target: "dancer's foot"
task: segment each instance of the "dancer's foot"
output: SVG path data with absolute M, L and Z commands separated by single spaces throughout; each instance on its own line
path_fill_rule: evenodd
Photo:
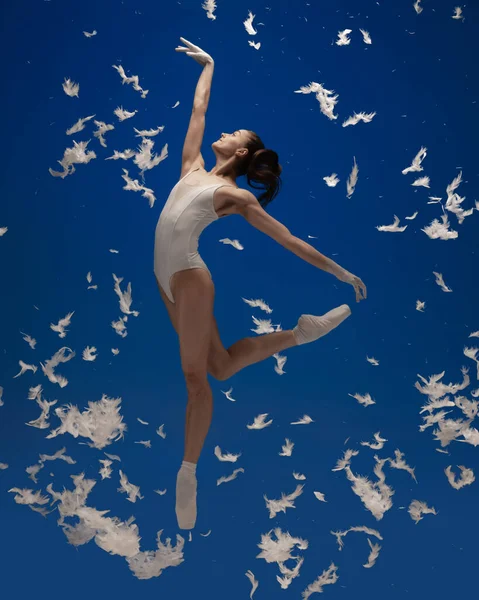
M 307 314 L 301 315 L 296 326 L 293 330 L 293 333 L 298 345 L 314 341 L 328 333 L 336 327 L 350 315 L 351 311 L 348 305 L 344 304 L 320 316 L 316 316 Z
M 183 461 L 182 465 L 177 475 L 176 492 L 176 513 L 179 529 L 193 529 L 195 525 L 197 513 L 196 499 L 197 493 L 196 465 Z

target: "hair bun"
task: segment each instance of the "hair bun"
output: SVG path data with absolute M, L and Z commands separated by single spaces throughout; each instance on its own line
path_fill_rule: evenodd
M 270 149 L 263 148 L 256 151 L 253 156 L 253 159 L 257 160 L 261 159 L 260 167 L 263 164 L 268 167 L 274 166 L 278 166 L 278 154 L 274 150 Z

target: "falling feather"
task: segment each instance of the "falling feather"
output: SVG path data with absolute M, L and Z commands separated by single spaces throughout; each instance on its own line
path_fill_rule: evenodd
M 418 214 L 418 211 L 416 211 L 413 215 L 409 216 L 406 216 L 405 219 L 410 220 L 414 220 Z
M 241 455 L 241 453 L 237 454 L 230 454 L 232 453 L 223 454 L 220 447 L 219 446 L 215 446 L 214 450 L 214 454 L 218 459 L 219 460 L 223 462 L 236 462 Z
M 107 132 L 115 129 L 114 125 L 105 123 L 106 122 L 94 120 L 95 125 L 97 126 L 97 130 L 93 133 L 103 147 L 107 146 L 105 139 L 102 135 Z
M 38 367 L 34 365 L 25 363 L 24 361 L 20 360 L 18 362 L 21 368 L 21 370 L 12 378 L 16 378 L 22 375 L 28 370 L 32 371 L 34 373 L 36 372 Z M 2 390 L 3 392 L 3 387 Z
M 121 290 L 120 285 L 124 278 L 122 277 L 118 278 L 113 272 L 112 274 L 113 278 L 115 282 L 114 289 L 115 293 L 118 295 L 119 299 L 120 310 L 126 315 L 134 315 L 136 318 L 140 313 L 137 311 L 131 311 L 130 308 L 132 302 L 131 287 L 131 282 L 129 282 L 127 286 L 127 290 L 124 292 Z
M 310 416 L 305 414 L 298 421 L 292 422 L 289 424 L 296 425 L 304 425 L 309 424 L 314 422 L 314 421 Z
M 136 133 L 135 137 L 153 137 L 157 135 L 163 131 L 165 126 L 158 126 L 155 130 L 154 128 L 147 130 L 139 130 L 135 128 L 133 129 Z
M 244 26 L 249 35 L 256 35 L 258 32 L 254 29 L 253 25 L 253 21 L 256 15 L 252 14 L 251 11 L 248 11 L 248 17 L 243 23 Z
M 248 300 L 242 297 L 242 300 L 246 303 L 252 307 L 259 307 L 262 311 L 263 309 L 266 313 L 270 313 L 273 311 L 272 310 L 267 304 L 264 300 L 260 299 L 250 300 Z
M 268 426 L 272 424 L 273 420 L 272 419 L 266 422 L 265 420 L 268 415 L 268 413 L 263 413 L 265 414 L 261 414 L 254 418 L 254 420 L 253 424 L 248 424 L 245 426 L 249 429 L 263 429 Z
M 375 404 L 375 402 L 371 397 L 369 393 L 367 393 L 364 395 L 362 395 L 358 393 L 354 394 L 349 394 L 348 392 L 348 395 L 354 398 L 358 401 L 358 403 L 363 405 L 364 406 L 368 406 L 374 404 Z
M 252 585 L 252 588 L 250 592 L 249 598 L 252 599 L 253 595 L 257 589 L 259 585 L 258 581 L 256 580 L 254 574 L 250 571 L 252 570 L 248 570 L 245 574 L 245 575 L 248 579 Z
M 332 173 L 330 176 L 326 176 L 322 178 L 326 183 L 328 187 L 335 187 L 340 180 L 339 179 L 336 173 Z
M 335 536 L 337 541 L 340 552 L 344 546 L 344 542 L 342 538 L 344 538 L 348 533 L 353 532 L 365 533 L 368 535 L 373 535 L 380 540 L 384 540 L 383 539 L 379 531 L 365 526 L 354 526 L 344 531 L 330 531 L 331 534 Z
M 338 459 L 336 466 L 331 470 L 334 471 L 338 471 L 343 470 L 348 466 L 349 466 L 351 462 L 351 458 L 359 454 L 359 451 L 351 449 L 347 449 L 344 453 L 344 455 L 342 459 Z
M 429 226 L 421 229 L 430 239 L 438 239 L 445 240 L 456 239 L 458 236 L 458 232 L 454 230 L 449 229 L 450 225 L 448 220 L 447 215 L 442 215 L 441 218 L 442 222 L 439 222 L 438 219 L 434 219 Z
M 362 565 L 365 568 L 369 568 L 373 566 L 374 566 L 379 555 L 380 549 L 381 551 L 381 546 L 378 544 L 374 544 L 369 540 L 371 539 L 367 538 L 368 543 L 370 547 L 370 554 L 369 554 L 367 563 Z
M 207 15 L 206 15 L 208 19 L 215 20 L 217 17 L 213 14 L 217 7 L 216 4 L 215 0 L 205 0 L 202 5 L 202 8 L 206 11 Z
M 59 337 L 62 338 L 66 337 L 67 331 L 64 331 L 66 327 L 70 326 L 71 319 L 75 311 L 70 312 L 66 316 L 59 320 L 57 324 L 50 323 L 50 328 L 54 331 L 59 333 Z
M 381 432 L 377 432 L 374 434 L 374 438 L 376 442 L 377 443 L 365 442 L 361 441 L 360 444 L 364 446 L 367 446 L 374 450 L 379 450 L 383 448 L 385 442 L 388 441 L 386 438 L 381 438 L 380 433 Z
M 151 450 L 151 441 L 149 440 L 145 440 L 147 441 L 134 441 L 135 444 L 140 444 L 147 448 L 150 448 Z
M 465 217 L 473 215 L 474 208 L 471 208 L 465 211 L 461 206 L 465 198 L 458 195 L 455 191 L 459 186 L 462 181 L 462 170 L 455 179 L 446 188 L 447 197 L 445 209 L 456 214 L 459 224 L 463 224 Z
M 23 340 L 27 342 L 32 349 L 36 349 L 35 348 L 37 341 L 29 335 L 22 332 L 20 332 L 24 337 L 23 336 Z
M 160 155 L 152 154 L 152 149 L 154 145 L 154 140 L 147 138 L 143 138 L 141 145 L 135 155 L 134 162 L 140 169 L 141 175 L 145 170 L 149 170 L 153 168 L 168 157 L 168 144 L 165 144 L 161 150 Z
M 117 107 L 114 111 L 114 114 L 118 117 L 119 121 L 123 121 L 127 119 L 132 118 L 138 111 L 139 110 L 135 110 L 130 112 L 120 106 L 121 107 Z
M 226 391 L 221 390 L 225 395 L 227 399 L 233 402 L 237 402 L 235 401 L 237 400 L 231 397 L 231 393 L 233 389 L 233 387 L 231 387 L 228 391 L 224 392 Z
M 75 164 L 86 164 L 96 157 L 95 151 L 86 151 L 86 148 L 90 140 L 87 141 L 79 142 L 73 141 L 74 147 L 65 149 L 63 157 L 61 161 L 56 161 L 64 168 L 63 172 L 54 171 L 49 167 L 49 171 L 52 176 L 64 178 L 68 175 L 75 173 Z
M 423 171 L 421 164 L 427 154 L 427 148 L 422 147 L 414 158 L 411 165 L 403 170 L 401 174 L 406 174 L 410 172 L 414 172 Z
M 347 198 L 351 198 L 352 194 L 354 193 L 358 178 L 359 169 L 357 165 L 355 157 L 353 157 L 353 165 L 352 170 L 347 181 Z
M 144 497 L 140 495 L 140 490 L 139 486 L 134 485 L 129 482 L 127 476 L 123 473 L 121 469 L 119 470 L 120 480 L 120 488 L 116 488 L 120 492 L 128 494 L 127 500 L 133 503 L 135 503 L 137 499 L 143 499 Z
M 268 499 L 266 495 L 263 495 L 266 505 L 266 507 L 269 511 L 269 518 L 275 518 L 279 511 L 286 513 L 286 508 L 296 508 L 294 504 L 294 500 L 301 495 L 302 495 L 303 491 L 304 485 L 298 485 L 294 491 L 291 494 L 287 495 L 284 493 L 281 494 L 281 499 Z
M 299 90 L 295 90 L 294 93 L 300 93 L 307 94 L 314 92 L 319 103 L 321 112 L 331 120 L 337 119 L 339 115 L 334 115 L 334 108 L 337 103 L 338 94 L 334 95 L 334 91 L 325 89 L 320 83 L 312 82 L 307 86 L 301 86 Z
M 66 134 L 69 135 L 79 132 L 85 129 L 85 123 L 95 117 L 97 115 L 92 115 L 84 118 L 80 118 L 73 126 L 66 130 Z
M 394 216 L 394 220 L 393 224 L 389 225 L 376 226 L 377 231 L 390 232 L 404 232 L 408 225 L 400 227 L 399 224 L 400 220 L 395 214 Z
M 459 477 L 456 482 L 456 475 L 452 471 L 452 465 L 449 465 L 444 471 L 448 480 L 450 484 L 454 489 L 458 490 L 468 485 L 471 485 L 475 480 L 475 476 L 473 470 L 460 465 L 459 464 L 459 468 L 461 472 Z
M 140 184 L 138 180 L 132 180 L 129 176 L 128 170 L 123 168 L 123 173 L 122 178 L 126 181 L 126 185 L 122 187 L 124 190 L 138 192 L 143 192 L 141 195 L 149 200 L 149 205 L 151 209 L 154 205 L 156 198 L 152 189 L 147 187 Z
M 333 563 L 331 563 L 328 569 L 323 571 L 321 575 L 302 592 L 302 600 L 308 600 L 310 596 L 314 593 L 322 593 L 324 585 L 335 584 L 339 578 L 337 571 L 338 567 Z
M 40 363 L 43 372 L 50 382 L 58 384 L 62 388 L 68 384 L 68 379 L 61 375 L 55 373 L 55 369 L 59 364 L 68 362 L 75 357 L 76 353 L 68 347 L 61 347 L 49 360 L 45 361 L 45 365 Z
M 63 89 L 65 93 L 66 94 L 71 97 L 79 97 L 79 93 L 80 85 L 76 83 L 75 83 L 68 78 L 65 78 L 64 82 L 62 85 Z
M 218 240 L 224 244 L 228 244 L 231 245 L 238 250 L 243 250 L 244 248 L 238 240 L 232 240 L 228 238 L 221 238 L 223 239 Z
M 424 176 L 417 179 L 410 185 L 418 187 L 420 186 L 423 187 L 430 188 L 430 179 L 428 176 Z
M 244 473 L 244 469 L 242 468 L 238 468 L 240 469 L 235 469 L 231 475 L 226 477 L 224 476 L 220 477 L 217 481 L 217 486 L 218 486 L 223 483 L 232 481 L 237 478 L 238 473 Z
M 351 32 L 352 34 L 352 29 L 344 29 L 346 30 L 339 31 L 338 34 L 338 38 L 335 43 L 336 45 L 340 46 L 349 45 L 351 41 L 349 37 L 348 37 Z
M 420 5 L 421 0 L 416 0 L 413 5 L 414 8 L 417 14 L 420 14 L 423 10 L 423 9 Z
M 126 83 L 128 84 L 132 84 L 135 91 L 141 92 L 141 97 L 145 99 L 148 92 L 148 90 L 144 90 L 139 84 L 139 77 L 136 75 L 128 77 L 126 75 L 124 69 L 122 65 L 116 66 L 118 65 L 112 65 L 113 68 L 115 68 L 122 78 L 122 85 Z
M 346 127 L 351 125 L 355 125 L 361 121 L 365 123 L 370 123 L 376 114 L 376 112 L 368 113 L 361 112 L 359 113 L 355 113 L 347 119 L 342 123 L 342 127 Z
M 435 276 L 435 283 L 445 292 L 452 292 L 453 290 L 446 285 L 444 281 L 443 276 L 441 273 L 436 272 L 432 271 Z
M 437 515 L 436 509 L 428 507 L 426 503 L 418 500 L 414 500 L 410 503 L 408 511 L 411 517 L 415 521 L 416 525 L 422 519 L 424 514 L 432 514 Z
M 94 353 L 98 352 L 97 351 L 96 347 L 92 346 L 93 347 L 87 346 L 83 351 L 82 356 L 83 360 L 88 361 L 95 361 L 98 355 Z
M 286 437 L 285 442 L 285 443 L 282 447 L 282 452 L 278 452 L 279 456 L 292 456 L 292 451 L 294 447 L 294 443 L 293 443 L 287 438 Z
M 374 469 L 374 473 L 379 481 L 373 483 L 366 477 L 359 475 L 357 476 L 352 473 L 350 466 L 345 467 L 345 471 L 347 479 L 352 482 L 352 490 L 360 499 L 365 506 L 373 515 L 377 520 L 381 520 L 386 512 L 392 507 L 391 498 L 395 492 L 390 486 L 385 483 L 385 476 L 382 468 L 387 459 L 380 459 L 376 456 L 374 456 L 376 463 Z
M 407 471 L 411 476 L 417 484 L 417 480 L 415 474 L 415 469 L 411 467 L 405 462 L 404 458 L 404 454 L 397 449 L 395 451 L 395 459 L 388 458 L 389 463 L 391 467 L 396 469 L 403 470 Z
M 123 317 L 120 317 L 118 321 L 112 321 L 111 324 L 112 328 L 116 331 L 117 334 L 124 338 L 127 336 L 126 326 L 125 324 L 127 321 L 127 316 Z
M 363 37 L 363 42 L 366 44 L 372 44 L 372 41 L 369 32 L 360 28 L 360 31 Z

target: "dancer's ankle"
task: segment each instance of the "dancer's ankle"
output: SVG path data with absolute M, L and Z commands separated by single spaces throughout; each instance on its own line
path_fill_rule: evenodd
M 195 463 L 183 460 L 182 463 L 181 468 L 191 472 L 195 473 L 196 471 L 197 464 Z

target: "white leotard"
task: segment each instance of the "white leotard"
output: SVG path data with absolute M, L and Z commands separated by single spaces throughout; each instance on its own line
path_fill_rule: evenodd
M 197 185 L 190 185 L 184 181 L 198 167 L 190 171 L 173 187 L 160 215 L 155 232 L 154 261 L 154 272 L 159 284 L 171 302 L 175 302 L 170 287 L 171 276 L 178 271 L 194 268 L 203 268 L 212 276 L 198 252 L 198 240 L 201 233 L 209 224 L 219 218 L 214 208 L 213 198 L 215 190 L 225 185 L 234 186 L 230 184 L 218 183 L 205 183 Z

